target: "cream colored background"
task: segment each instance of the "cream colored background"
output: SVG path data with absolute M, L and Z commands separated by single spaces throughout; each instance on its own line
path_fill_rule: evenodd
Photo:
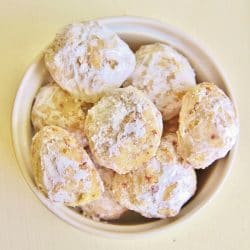
M 142 1 L 128 0 L 92 0 L 64 1 L 56 0 L 36 1 L 0 0 L 0 150 L 0 249 L 7 250 L 13 249 L 17 250 L 84 249 L 144 249 L 179 249 L 224 250 L 237 249 L 241 250 L 250 249 L 250 168 L 248 158 L 250 154 L 249 146 L 250 114 L 250 83 L 249 79 L 250 69 L 250 0 L 227 1 L 217 0 L 204 1 L 200 0 L 169 1 L 159 0 Z M 156 18 L 175 26 L 196 38 L 209 49 L 224 69 L 228 76 L 237 101 L 241 117 L 241 135 L 239 151 L 232 171 L 223 188 L 212 202 L 189 221 L 169 231 L 137 240 L 115 240 L 98 237 L 81 232 L 60 220 L 46 209 L 33 194 L 22 178 L 15 159 L 11 141 L 11 115 L 12 105 L 20 80 L 28 65 L 53 37 L 58 28 L 65 24 L 75 21 L 114 15 L 135 15 Z

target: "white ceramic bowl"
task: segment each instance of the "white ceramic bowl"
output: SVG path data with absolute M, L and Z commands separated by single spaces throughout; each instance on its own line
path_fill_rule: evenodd
M 131 213 L 124 218 L 111 224 L 107 223 L 97 222 L 86 218 L 69 208 L 51 203 L 44 195 L 39 192 L 35 185 L 31 169 L 30 148 L 32 133 L 33 133 L 30 121 L 30 113 L 33 101 L 37 91 L 42 84 L 47 80 L 48 73 L 44 66 L 41 55 L 35 61 L 28 69 L 25 74 L 18 90 L 13 108 L 12 121 L 13 143 L 15 148 L 16 156 L 18 162 L 22 173 L 29 186 L 46 207 L 60 218 L 67 222 L 84 231 L 106 236 L 119 237 L 127 237 L 143 235 L 164 229 L 169 229 L 174 225 L 182 222 L 194 214 L 209 201 L 221 185 L 231 166 L 235 149 L 234 147 L 225 158 L 216 162 L 213 167 L 198 172 L 198 189 L 194 198 L 183 208 L 178 216 L 170 219 L 158 220 L 147 219 Z M 215 62 L 201 46 L 187 35 L 167 25 L 154 20 L 135 17 L 113 17 L 109 18 L 98 19 L 102 24 L 106 25 L 117 33 L 129 44 L 132 49 L 137 49 L 140 45 L 158 41 L 167 43 L 177 49 L 189 59 L 196 72 L 198 82 L 207 81 L 213 82 L 223 89 L 234 102 L 233 97 L 227 82 L 221 70 Z

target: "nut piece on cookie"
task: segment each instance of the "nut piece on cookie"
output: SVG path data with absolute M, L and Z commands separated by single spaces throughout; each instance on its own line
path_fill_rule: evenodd
M 142 166 L 150 160 L 155 154 L 159 145 L 163 127 L 161 114 L 150 100 L 140 91 L 132 87 L 115 89 L 114 91 L 101 98 L 99 102 L 88 111 L 85 123 L 85 131 L 91 152 L 99 165 L 112 169 L 120 174 L 124 174 L 132 170 L 134 170 Z
M 105 190 L 104 192 L 99 199 L 96 200 L 81 207 L 82 210 L 84 215 L 88 217 L 92 218 L 95 220 L 112 220 L 119 219 L 127 210 L 126 208 L 121 206 L 118 202 L 113 199 L 111 190 L 112 182 L 114 176 L 114 172 L 111 170 L 102 167 L 96 166 L 97 170 L 99 173 L 104 184 Z
M 67 92 L 65 91 L 55 83 L 51 83 L 40 88 L 36 96 L 34 104 L 32 108 L 31 116 L 32 124 L 37 132 L 45 126 L 53 125 L 61 127 L 73 133 L 74 135 L 84 147 L 87 145 L 87 140 L 84 134 L 84 124 L 87 111 L 92 105 L 81 101 L 73 97 Z
M 237 139 L 239 128 L 238 119 L 233 104 L 223 91 L 214 84 L 212 83 L 202 83 L 197 85 L 193 89 L 188 91 L 183 98 L 179 119 L 178 140 L 178 150 L 182 157 L 195 168 L 206 168 L 216 160 L 225 156 L 235 143 Z
M 31 151 L 31 155 L 33 171 L 36 184 L 41 191 L 52 201 L 70 206 L 79 206 L 97 199 L 99 198 L 104 190 L 103 184 L 99 175 L 95 168 L 93 163 L 86 152 L 72 135 L 68 131 L 56 126 L 46 126 L 36 133 L 32 140 Z
M 179 212 L 181 208 L 194 194 L 196 190 L 196 174 L 193 168 L 186 166 L 180 161 L 176 151 L 176 146 L 177 138 L 175 133 L 173 133 L 163 137 L 159 148 L 155 157 L 153 157 L 146 167 L 137 170 L 124 175 L 115 174 L 112 187 L 113 196 L 121 205 L 137 212 L 148 218 L 164 218 L 176 216 Z
M 125 42 L 119 38 L 117 34 L 95 21 L 72 24 L 67 26 L 57 35 L 52 43 L 45 52 L 45 64 L 54 80 L 64 89 L 74 96 L 88 102 L 96 102 L 105 91 L 115 88 L 120 87 L 124 81 L 128 78 L 133 71 L 135 66 L 135 57 L 133 53 Z
M 131 85 L 143 91 L 157 107 L 161 112 L 164 120 L 168 120 L 178 115 L 181 105 L 181 101 L 182 97 L 187 90 L 188 89 L 196 84 L 195 75 L 194 71 L 186 58 L 168 45 L 160 43 L 153 43 L 155 44 L 142 45 L 136 53 L 136 66 L 134 71 L 130 78 L 125 82 L 124 86 Z

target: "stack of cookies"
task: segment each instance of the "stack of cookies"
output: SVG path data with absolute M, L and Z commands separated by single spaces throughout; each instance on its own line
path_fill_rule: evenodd
M 141 46 L 134 54 L 129 47 L 117 34 L 96 22 L 91 21 L 67 26 L 57 35 L 49 47 L 45 50 L 44 57 L 45 64 L 53 80 L 42 86 L 37 93 L 31 112 L 31 119 L 35 133 L 31 144 L 32 164 L 36 185 L 50 201 L 72 207 L 79 207 L 85 216 L 98 220 L 112 220 L 120 218 L 126 211 L 132 210 L 148 218 L 164 218 L 176 216 L 184 205 L 195 193 L 197 184 L 196 169 L 208 168 L 216 160 L 225 157 L 236 141 L 239 129 L 238 119 L 233 104 L 226 94 L 213 83 L 197 83 L 194 70 L 187 58 L 167 44 L 157 43 Z

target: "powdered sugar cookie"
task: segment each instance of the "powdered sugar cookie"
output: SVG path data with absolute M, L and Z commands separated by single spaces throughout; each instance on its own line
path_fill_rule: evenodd
M 90 149 L 98 164 L 114 170 L 119 173 L 123 174 L 140 167 L 151 159 L 154 155 L 159 145 L 162 132 L 162 118 L 160 113 L 150 100 L 145 97 L 142 92 L 132 87 L 117 89 L 105 96 L 92 108 L 88 112 L 85 123 L 85 132 L 89 142 Z
M 84 124 L 87 111 L 91 106 L 91 105 L 83 102 L 73 97 L 56 84 L 52 83 L 44 86 L 41 88 L 36 96 L 34 104 L 32 108 L 31 117 L 32 123 L 36 131 L 38 131 L 44 127 L 44 126 L 53 125 L 61 127 L 73 133 L 83 146 L 87 146 L 87 141 L 84 132 Z
M 95 220 L 99 220 L 101 219 L 106 220 L 110 220 L 119 219 L 127 210 L 126 208 L 121 206 L 118 202 L 116 202 L 112 196 L 111 190 L 112 182 L 114 176 L 114 172 L 113 171 L 106 168 L 98 167 L 97 168 L 97 169 L 99 173 L 104 184 L 105 190 L 104 192 L 99 199 L 96 200 L 81 207 L 82 210 L 84 215 L 88 217 L 92 218 Z
M 104 189 L 103 184 L 99 175 L 95 168 L 93 163 L 86 152 L 69 132 L 57 126 L 46 126 L 33 136 L 31 148 L 32 164 L 35 181 L 39 189 L 44 192 L 51 201 L 65 204 L 71 206 L 78 206 L 90 202 L 99 198 Z
M 168 45 L 159 43 L 152 44 L 141 46 L 136 53 L 136 66 L 134 72 L 125 84 L 125 86 L 131 85 L 143 91 L 148 96 L 161 112 L 164 120 L 168 120 L 178 115 L 181 105 L 181 101 L 182 97 L 186 91 L 188 89 L 196 84 L 195 75 L 194 71 L 186 58 Z
M 127 209 L 123 207 L 117 202 L 113 199 L 109 192 L 104 192 L 104 194 L 98 199 L 81 207 L 84 216 L 89 217 L 93 219 L 98 221 L 101 220 L 115 220 L 120 218 L 127 210 Z
M 171 217 L 177 215 L 182 207 L 193 195 L 196 189 L 196 174 L 193 168 L 189 168 L 181 163 L 176 152 L 176 141 L 173 143 L 176 138 L 174 132 L 171 136 L 163 137 L 159 148 L 155 157 L 153 157 L 147 166 L 124 175 L 116 174 L 113 181 L 112 189 L 114 198 L 122 205 L 141 214 L 146 217 L 153 218 L 162 218 Z
M 225 156 L 235 143 L 237 138 L 239 127 L 238 121 L 234 107 L 231 101 L 222 90 L 212 83 L 202 83 L 187 92 L 183 98 L 182 103 L 179 120 L 178 139 L 178 149 L 183 158 L 195 168 L 205 168 L 207 167 L 216 160 Z
M 106 91 L 121 86 L 123 82 L 127 79 L 134 69 L 135 65 L 135 58 L 133 53 L 125 42 L 120 39 L 114 32 L 94 21 L 72 24 L 65 27 L 63 31 L 57 35 L 55 39 L 45 52 L 45 63 L 49 71 L 53 78 L 62 88 L 66 90 L 74 96 L 88 102 L 94 102 Z

